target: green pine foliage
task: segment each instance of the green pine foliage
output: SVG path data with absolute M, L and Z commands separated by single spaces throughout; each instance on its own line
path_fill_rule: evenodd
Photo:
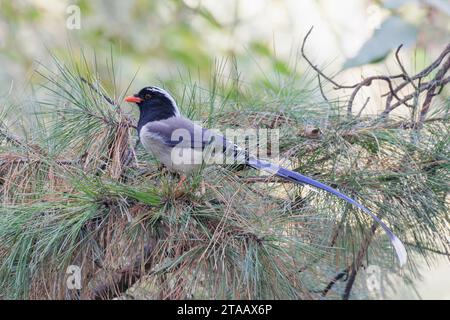
M 110 61 L 107 74 L 100 74 L 97 60 L 93 64 L 84 55 L 72 57 L 55 61 L 55 65 L 38 71 L 42 84 L 32 102 L 32 112 L 23 105 L 12 105 L 6 97 L 1 101 L 0 122 L 0 297 L 34 299 L 124 297 L 159 299 L 203 298 L 210 299 L 319 299 L 336 274 L 351 267 L 361 253 L 363 263 L 383 266 L 407 277 L 414 276 L 416 257 L 424 257 L 431 262 L 437 253 L 449 255 L 448 229 L 450 148 L 449 101 L 436 106 L 420 130 L 406 126 L 411 117 L 380 119 L 376 116 L 347 116 L 345 98 L 325 102 L 310 71 L 285 71 L 256 84 L 244 82 L 234 63 L 218 62 L 208 85 L 185 76 L 169 85 L 184 114 L 213 128 L 266 128 L 279 130 L 281 164 L 334 186 L 360 201 L 379 215 L 407 245 L 410 260 L 405 270 L 397 270 L 395 254 L 386 236 L 366 215 L 330 195 L 259 175 L 255 170 L 232 167 L 207 167 L 190 177 L 184 186 L 178 188 L 179 177 L 161 167 L 136 141 L 136 114 L 128 114 L 121 104 L 126 91 L 115 87 L 115 66 Z M 66 288 L 68 265 L 82 266 L 82 289 L 77 292 Z M 343 292 L 346 281 L 337 281 L 325 297 L 338 298 Z M 355 294 L 367 295 L 363 284 L 357 284 Z M 135 90 L 143 84 L 132 84 Z

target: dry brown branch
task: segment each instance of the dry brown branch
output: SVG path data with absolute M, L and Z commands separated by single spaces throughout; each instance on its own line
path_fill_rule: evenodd
M 395 53 L 396 60 L 401 69 L 402 72 L 405 77 L 414 88 L 416 91 L 417 89 L 417 87 L 413 81 L 410 77 L 402 63 L 400 58 L 399 53 L 401 49 L 403 46 L 403 44 L 401 44 L 397 49 Z
M 156 245 L 157 240 L 154 237 L 144 248 L 143 253 L 136 256 L 133 262 L 127 267 L 117 272 L 116 279 L 107 283 L 103 283 L 99 285 L 92 290 L 92 299 L 99 300 L 108 299 L 112 299 L 123 294 L 140 279 L 143 274 L 150 269 L 152 265 L 152 261 L 151 257 Z
M 444 86 L 450 82 L 450 77 L 445 78 L 446 73 L 450 68 L 450 58 L 448 58 L 441 68 L 437 72 L 435 76 L 431 81 L 422 83 L 424 78 L 431 74 L 432 71 L 437 69 L 445 58 L 450 52 L 450 44 L 447 45 L 437 59 L 423 70 L 411 77 L 407 72 L 401 61 L 399 53 L 403 45 L 400 45 L 395 52 L 395 57 L 401 71 L 401 73 L 396 75 L 379 75 L 363 78 L 360 82 L 350 85 L 344 85 L 339 83 L 326 75 L 306 56 L 304 48 L 307 40 L 313 30 L 312 26 L 305 36 L 301 48 L 301 55 L 313 70 L 317 73 L 319 84 L 321 94 L 325 101 L 328 101 L 323 91 L 321 78 L 324 78 L 334 86 L 333 90 L 353 89 L 347 102 L 347 115 L 352 115 L 354 101 L 360 90 L 364 87 L 372 85 L 373 81 L 383 81 L 387 83 L 389 89 L 388 93 L 381 96 L 386 98 L 385 110 L 380 115 L 381 120 L 387 118 L 390 112 L 402 105 L 411 108 L 416 108 L 418 104 L 420 95 L 425 92 L 425 99 L 422 105 L 419 118 L 414 128 L 419 128 L 425 119 L 430 107 L 432 99 L 441 92 Z M 413 93 L 400 97 L 400 91 L 409 85 L 414 90 Z M 408 104 L 411 99 L 415 100 L 413 105 Z M 399 83 L 394 83 L 399 79 L 404 80 Z M 363 107 L 366 106 L 369 100 L 367 99 Z
M 360 268 L 367 253 L 367 251 L 378 227 L 378 224 L 372 224 L 371 229 L 369 233 L 366 237 L 361 245 L 357 255 L 354 261 L 350 267 L 348 267 L 349 273 L 349 277 L 342 298 L 344 300 L 348 300 L 350 296 L 353 285 L 356 279 L 357 274 Z M 379 216 L 382 218 L 382 215 Z
M 311 61 L 305 54 L 304 49 L 306 42 L 313 29 L 312 26 L 305 36 L 301 48 L 301 55 L 314 70 L 318 73 L 320 82 L 320 76 L 324 78 L 328 81 L 334 85 L 334 90 L 347 89 L 354 89 L 350 97 L 347 105 L 347 109 L 348 113 L 351 113 L 354 100 L 358 92 L 362 87 L 366 86 L 370 86 L 374 80 L 379 80 L 387 82 L 392 94 L 399 100 L 400 100 L 395 91 L 392 84 L 392 80 L 399 78 L 404 78 L 406 77 L 402 74 L 391 76 L 383 76 L 385 75 L 367 77 L 360 82 L 352 85 L 346 85 L 340 84 L 332 79 L 332 78 L 326 75 L 315 65 Z
M 435 93 L 436 89 L 439 87 L 443 88 L 444 84 L 443 85 L 442 81 L 445 75 L 450 68 L 450 56 L 443 65 L 442 68 L 438 71 L 427 92 L 426 97 L 421 110 L 419 120 L 419 125 L 423 125 L 422 124 L 425 119 L 425 117 L 429 110 L 431 102 L 434 96 L 435 96 L 439 93 Z M 441 90 L 440 88 L 438 92 L 442 91 Z

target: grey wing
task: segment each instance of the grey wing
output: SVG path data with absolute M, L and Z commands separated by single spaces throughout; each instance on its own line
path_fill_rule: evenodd
M 148 133 L 156 137 L 168 147 L 176 147 L 196 149 L 200 149 L 202 150 L 211 145 L 218 146 L 222 146 L 224 151 L 229 144 L 224 137 L 198 125 L 188 119 L 181 117 L 173 117 L 168 119 L 149 123 L 142 128 Z

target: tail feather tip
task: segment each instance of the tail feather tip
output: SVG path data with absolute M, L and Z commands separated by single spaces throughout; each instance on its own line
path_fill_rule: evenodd
M 395 250 L 399 260 L 400 267 L 402 267 L 406 264 L 407 260 L 407 252 L 404 245 L 403 244 L 396 236 L 393 236 L 393 237 L 391 240 L 393 246 Z

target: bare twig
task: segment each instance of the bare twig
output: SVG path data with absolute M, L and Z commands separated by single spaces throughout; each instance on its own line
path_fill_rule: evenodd
M 318 81 L 320 92 L 323 98 L 326 102 L 330 102 L 329 101 L 325 94 L 323 90 L 323 87 L 321 81 L 320 74 L 317 74 Z
M 435 93 L 436 89 L 440 86 L 442 87 L 443 85 L 438 83 L 444 78 L 444 77 L 447 72 L 450 68 L 450 56 L 446 61 L 442 67 L 437 73 L 435 77 L 435 79 L 432 83 L 428 91 L 427 92 L 426 97 L 421 109 L 420 116 L 418 122 L 419 126 L 421 126 L 422 125 L 429 110 L 431 102 L 433 98 L 433 97 L 437 95 L 437 93 Z
M 352 115 L 354 101 L 361 88 L 372 85 L 373 81 L 377 80 L 386 82 L 390 91 L 381 96 L 386 98 L 385 110 L 381 113 L 380 118 L 385 119 L 391 111 L 402 105 L 415 110 L 419 102 L 419 97 L 422 92 L 427 92 L 423 104 L 418 123 L 415 127 L 420 127 L 423 122 L 428 111 L 433 98 L 440 93 L 445 85 L 450 82 L 450 78 L 445 78 L 446 73 L 450 67 L 450 58 L 446 60 L 443 66 L 437 73 L 433 80 L 422 84 L 422 79 L 427 76 L 434 70 L 439 67 L 441 63 L 450 52 L 450 44 L 447 45 L 437 59 L 427 67 L 412 77 L 407 73 L 406 69 L 401 61 L 399 53 L 403 45 L 400 45 L 395 52 L 395 57 L 401 71 L 401 73 L 396 75 L 379 75 L 363 78 L 360 82 L 350 85 L 344 85 L 339 83 L 328 76 L 315 65 L 305 54 L 305 44 L 314 27 L 311 27 L 305 36 L 302 43 L 301 50 L 301 55 L 309 65 L 317 74 L 321 94 L 325 101 L 329 101 L 323 92 L 321 78 L 323 78 L 334 85 L 334 90 L 353 89 L 347 103 L 347 115 Z M 409 85 L 412 87 L 415 92 L 401 97 L 399 95 L 400 91 Z M 398 79 L 404 80 L 399 84 L 393 84 Z M 409 104 L 410 99 L 414 99 L 414 105 Z M 364 104 L 363 108 L 368 104 L 368 98 Z M 418 84 L 414 83 L 418 80 Z
M 400 67 L 403 74 L 408 81 L 414 88 L 416 91 L 417 89 L 417 87 L 414 82 L 410 77 L 403 65 L 400 58 L 399 53 L 401 49 L 403 46 L 403 44 L 401 44 L 397 49 L 395 53 L 395 55 L 397 62 Z
M 372 240 L 379 225 L 374 223 L 371 227 L 370 233 L 366 237 L 360 248 L 360 249 L 352 265 L 348 267 L 348 271 L 350 272 L 348 280 L 342 298 L 344 300 L 348 300 L 350 296 L 357 274 L 362 264 L 363 260 L 366 255 L 367 251 Z
M 353 107 L 353 103 L 356 96 L 360 89 L 365 86 L 370 86 L 374 80 L 379 80 L 387 82 L 388 85 L 391 93 L 397 100 L 401 100 L 397 95 L 394 90 L 392 83 L 392 77 L 386 76 L 374 76 L 366 78 L 356 85 L 355 88 L 351 94 L 347 105 L 347 115 L 351 115 Z
M 416 97 L 419 92 L 419 94 L 422 92 L 429 90 L 433 84 L 433 80 L 419 85 L 418 88 L 418 92 L 414 92 L 405 96 L 400 100 L 392 105 L 387 105 L 386 109 L 381 113 L 380 118 L 384 118 L 392 111 L 404 103 Z M 450 82 L 450 77 L 446 78 L 436 82 L 436 87 L 440 87 L 441 88 L 445 86 L 446 84 Z M 387 99 L 387 104 L 388 104 L 388 100 Z
M 359 111 L 357 115 L 357 117 L 358 119 L 361 115 L 363 111 L 364 111 L 370 100 L 370 97 L 367 97 L 367 98 L 361 109 Z
M 430 90 L 432 86 L 437 79 L 431 81 L 426 83 L 420 84 L 421 80 L 426 77 L 441 64 L 446 55 L 450 53 L 450 43 L 446 47 L 436 60 L 427 67 L 413 77 L 409 77 L 408 81 L 406 81 L 400 84 L 395 88 L 395 92 L 397 93 L 409 84 L 414 83 L 415 79 L 419 81 L 419 86 L 414 86 L 415 92 L 406 96 L 400 100 L 396 103 L 392 104 L 392 96 L 390 92 L 386 94 L 387 96 L 385 110 L 381 113 L 380 117 L 384 118 L 393 110 L 399 106 L 407 101 L 419 96 L 422 92 Z M 442 79 L 436 82 L 436 86 L 441 88 L 438 93 L 439 94 L 442 89 L 449 81 L 445 81 L 448 79 Z M 404 66 L 400 63 L 401 68 Z
M 313 27 L 311 27 L 305 36 L 302 43 L 301 50 L 301 54 L 302 56 L 307 62 L 317 73 L 319 75 L 331 83 L 335 86 L 335 89 L 351 89 L 356 87 L 356 85 L 343 85 L 338 83 L 331 78 L 324 74 L 317 66 L 317 65 L 313 64 L 306 55 L 304 49 L 307 40 L 311 33 L 313 29 Z
M 317 66 L 312 63 L 306 55 L 304 49 L 307 40 L 313 29 L 312 26 L 304 38 L 301 48 L 301 54 L 302 56 L 312 68 L 316 71 L 319 76 L 319 82 L 321 77 L 322 77 L 334 85 L 334 90 L 347 89 L 354 89 L 349 99 L 347 106 L 347 111 L 350 115 L 352 111 L 353 102 L 358 92 L 362 87 L 366 86 L 370 86 L 374 80 L 379 80 L 387 82 L 391 93 L 395 97 L 400 100 L 393 88 L 392 81 L 393 79 L 402 78 L 406 77 L 402 74 L 391 76 L 374 76 L 368 77 L 364 79 L 360 82 L 352 85 L 343 85 L 338 83 L 331 78 L 324 74 Z

